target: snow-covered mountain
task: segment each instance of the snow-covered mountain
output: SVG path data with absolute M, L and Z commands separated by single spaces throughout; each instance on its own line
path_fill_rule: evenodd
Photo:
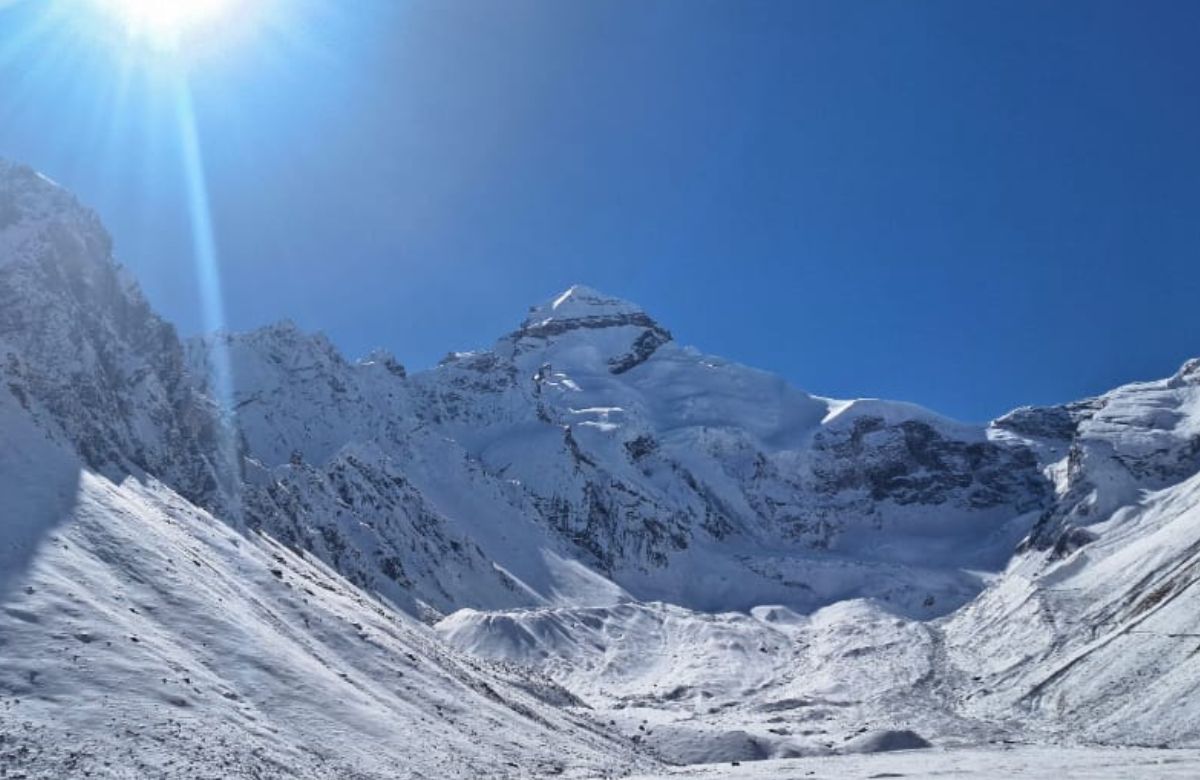
M 1026 446 L 1054 486 L 1047 503 L 1006 566 L 980 595 L 944 618 L 922 621 L 899 616 L 894 604 L 872 600 L 842 601 L 805 615 L 780 606 L 758 606 L 747 613 L 703 614 L 659 602 L 598 609 L 561 608 L 494 612 L 462 610 L 436 626 L 450 643 L 487 658 L 516 661 L 542 670 L 592 705 L 610 710 L 626 731 L 641 730 L 662 755 L 680 761 L 785 757 L 848 750 L 859 733 L 927 735 L 943 746 L 1005 741 L 1179 747 L 1200 745 L 1200 592 L 1194 587 L 1200 578 L 1200 371 L 1192 360 L 1170 379 L 1128 385 L 1093 399 L 1054 408 L 1017 410 L 989 426 L 988 440 Z
M 110 242 L 90 212 L 28 168 L 2 164 L 0 178 L 0 513 L 0 775 L 18 777 L 457 777 L 550 775 L 596 776 L 653 764 L 590 716 L 571 695 L 535 673 L 483 663 L 452 650 L 415 619 L 360 588 L 301 548 L 249 529 L 237 501 L 260 483 L 274 486 L 248 462 L 228 471 L 225 419 L 210 398 L 196 390 L 174 331 L 151 313 L 137 289 L 112 261 Z M 239 474 L 239 484 L 222 484 L 220 474 Z
M 666 326 L 636 305 L 578 285 L 535 307 L 487 350 L 451 353 L 433 369 L 409 372 L 385 351 L 350 361 L 325 338 L 285 323 L 181 343 L 113 259 L 112 243 L 94 215 L 61 188 L 27 168 L 0 162 L 0 757 L 33 774 L 112 773 L 173 776 L 225 765 L 227 775 L 337 776 L 606 774 L 672 762 L 757 758 L 1013 739 L 1200 746 L 1194 581 L 1200 577 L 1200 362 L 1191 361 L 1174 376 L 1059 407 L 1017 410 L 985 426 L 959 423 L 908 403 L 814 397 L 772 375 L 680 346 Z
M 1047 503 L 1052 488 L 1028 443 L 948 420 L 913 405 L 878 401 L 835 402 L 793 389 L 777 377 L 678 346 L 664 327 L 634 305 L 577 285 L 541 306 L 489 350 L 451 354 L 433 370 L 409 374 L 386 354 L 350 363 L 325 339 L 283 324 L 246 334 L 221 334 L 189 345 L 193 377 L 203 393 L 218 353 L 230 356 L 236 424 L 257 477 L 247 500 L 251 517 L 274 534 L 318 553 L 368 587 L 436 609 L 570 603 L 601 607 L 623 597 L 664 600 L 701 610 L 740 609 L 777 601 L 806 611 L 847 597 L 874 596 L 913 616 L 943 615 L 978 592 L 982 581 L 966 569 L 998 569 Z M 568 574 L 544 556 L 572 561 Z M 595 574 L 578 581 L 579 563 Z
M 946 624 L 948 645 L 958 666 L 978 669 L 979 685 L 969 706 L 983 713 L 1021 709 L 1046 718 L 1053 729 L 1109 742 L 1134 740 L 1146 744 L 1200 744 L 1200 716 L 1196 694 L 1200 689 L 1200 592 L 1193 587 L 1200 579 L 1200 361 L 1191 360 L 1168 380 L 1131 384 L 1084 403 L 1055 408 L 1020 410 L 997 422 L 1051 453 L 1067 453 L 1048 467 L 1058 483 L 1058 501 L 1042 515 L 1003 579 Z

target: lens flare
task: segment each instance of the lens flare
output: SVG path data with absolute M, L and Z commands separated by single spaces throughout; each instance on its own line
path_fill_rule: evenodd
M 182 161 L 187 187 L 196 280 L 206 329 L 211 335 L 209 388 L 225 423 L 218 432 L 220 462 L 214 465 L 229 505 L 227 509 L 233 519 L 241 518 L 240 487 L 237 470 L 238 452 L 232 426 L 232 370 L 224 336 L 225 318 L 220 276 L 220 267 L 200 140 L 190 89 L 186 81 L 180 78 L 175 87 L 176 114 L 181 144 Z
M 149 44 L 156 48 L 169 50 L 177 48 L 189 35 L 212 27 L 233 14 L 234 0 L 93 0 L 105 12 L 119 20 L 129 37 Z

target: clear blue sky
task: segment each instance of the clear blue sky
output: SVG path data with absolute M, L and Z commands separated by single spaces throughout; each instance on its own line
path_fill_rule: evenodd
M 1167 375 L 1200 348 L 1200 2 L 1077 2 L 648 0 L 443 2 L 290 0 L 214 51 L 196 55 L 191 77 L 230 326 L 241 330 L 285 317 L 327 333 L 351 356 L 385 345 L 413 369 L 430 365 L 448 350 L 486 346 L 517 323 L 528 306 L 577 281 L 640 302 L 687 344 L 781 374 L 813 393 L 910 399 L 964 419 L 986 419 L 1019 404 L 1067 401 L 1129 380 Z M 39 167 L 97 208 L 155 306 L 188 334 L 202 327 L 191 263 L 187 203 L 171 102 L 149 54 L 122 72 L 123 52 L 91 22 L 41 24 L 47 0 L 0 1 L 0 155 Z

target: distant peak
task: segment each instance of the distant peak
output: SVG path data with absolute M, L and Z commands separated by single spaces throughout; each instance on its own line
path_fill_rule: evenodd
M 69 219 L 85 224 L 95 232 L 102 232 L 98 220 L 90 210 L 84 207 L 66 190 L 53 180 L 27 165 L 10 162 L 0 158 L 0 231 L 51 221 L 63 221 Z
M 401 378 L 405 378 L 407 374 L 405 367 L 401 364 L 389 350 L 382 348 L 376 348 L 370 352 L 367 356 L 358 361 L 358 365 L 363 367 L 380 366 L 384 368 L 390 373 Z
M 0 177 L 6 178 L 21 179 L 30 182 L 36 182 L 53 187 L 57 189 L 62 189 L 58 183 L 27 165 L 12 162 L 0 157 Z
M 308 360 L 319 356 L 336 363 L 347 363 L 338 349 L 323 331 L 305 331 L 289 317 L 269 324 L 245 331 L 223 330 L 200 335 L 191 340 L 195 343 L 209 347 L 215 344 L 222 344 L 232 349 L 259 353 L 265 355 L 286 356 L 290 359 Z
M 597 303 L 601 304 L 618 303 L 627 303 L 612 296 L 607 295 L 590 287 L 580 284 L 575 284 L 556 296 L 549 306 L 556 311 L 560 308 L 583 303 Z
M 605 353 L 608 369 L 615 374 L 623 373 L 639 365 L 655 353 L 658 348 L 672 340 L 672 334 L 656 322 L 637 305 L 581 285 L 575 285 L 538 306 L 531 307 L 529 314 L 519 329 L 501 340 L 513 348 L 516 354 L 543 347 L 561 337 L 573 339 L 582 336 Z
M 571 320 L 595 317 L 609 317 L 627 315 L 644 314 L 643 309 L 631 302 L 606 294 L 584 285 L 576 284 L 538 306 L 531 307 L 525 325 L 533 325 L 552 320 Z
M 1185 362 L 1171 379 L 1167 380 L 1170 387 L 1179 387 L 1187 385 L 1200 384 L 1200 358 L 1194 358 Z
M 52 262 L 77 280 L 92 278 L 93 273 L 101 273 L 106 280 L 114 278 L 135 293 L 135 286 L 122 276 L 113 259 L 111 239 L 93 212 L 79 203 L 73 195 L 53 181 L 28 166 L 0 160 L 0 266 L 37 259 Z

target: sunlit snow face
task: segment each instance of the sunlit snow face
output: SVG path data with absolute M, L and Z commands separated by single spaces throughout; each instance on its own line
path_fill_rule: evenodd
M 175 50 L 190 36 L 233 20 L 236 13 L 234 0 L 92 0 L 103 12 L 112 16 L 122 25 L 130 38 L 162 50 Z

